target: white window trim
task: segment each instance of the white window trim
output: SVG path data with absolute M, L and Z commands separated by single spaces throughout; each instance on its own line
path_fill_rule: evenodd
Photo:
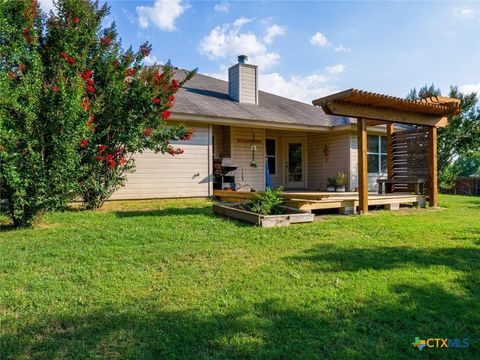
M 367 151 L 367 158 L 369 154 L 370 155 L 376 155 L 377 157 L 377 172 L 373 173 L 368 172 L 368 175 L 373 176 L 378 176 L 384 174 L 384 172 L 382 172 L 382 166 L 381 159 L 382 155 L 388 156 L 387 155 L 387 149 L 385 149 L 385 153 L 383 150 L 381 146 L 382 142 L 381 139 L 386 136 L 378 135 L 367 135 L 377 137 L 378 145 L 378 152 L 371 152 Z

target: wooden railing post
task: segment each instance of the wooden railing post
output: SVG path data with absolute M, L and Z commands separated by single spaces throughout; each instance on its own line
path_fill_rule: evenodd
M 395 124 L 390 122 L 388 123 L 387 124 L 387 138 L 386 136 L 387 144 L 387 167 L 388 179 L 393 179 L 393 148 L 392 137 L 395 130 Z M 390 184 L 385 184 L 386 188 L 386 193 L 392 192 L 392 188 L 394 187 Z
M 359 213 L 364 214 L 368 213 L 368 188 L 367 165 L 367 133 L 366 128 L 367 120 L 363 118 L 357 118 L 357 138 L 358 160 L 358 182 L 359 204 Z
M 437 207 L 438 197 L 437 172 L 437 127 L 431 127 L 429 131 L 429 207 Z

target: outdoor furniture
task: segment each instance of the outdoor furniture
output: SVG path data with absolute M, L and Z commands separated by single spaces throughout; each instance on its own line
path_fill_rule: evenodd
M 378 187 L 378 193 L 381 194 L 387 193 L 387 187 L 389 188 L 393 185 L 414 185 L 415 189 L 415 194 L 420 195 L 424 193 L 425 183 L 425 179 L 387 179 L 377 179 Z M 385 183 L 385 187 L 383 186 Z

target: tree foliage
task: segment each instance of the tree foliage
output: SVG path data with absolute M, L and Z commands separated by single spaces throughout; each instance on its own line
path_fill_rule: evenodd
M 106 5 L 99 7 L 98 1 L 59 0 L 55 2 L 55 11 L 47 15 L 42 14 L 36 0 L 0 1 L 0 212 L 10 217 L 16 226 L 31 225 L 43 211 L 63 208 L 74 196 L 83 195 L 89 207 L 99 206 L 125 179 L 125 173 L 134 169 L 132 154 L 147 149 L 178 154 L 183 151 L 170 146 L 170 141 L 190 138 L 191 134 L 184 126 L 165 126 L 176 91 L 193 73 L 181 81 L 174 79 L 174 69 L 170 66 L 146 68 L 141 62 L 151 49 L 147 42 L 135 53 L 132 49 L 122 50 L 114 26 L 101 30 L 101 22 L 110 11 Z
M 477 106 L 478 99 L 476 93 L 464 94 L 459 91 L 458 87 L 452 86 L 447 96 L 455 98 L 461 99 L 461 111 L 459 115 L 450 116 L 447 127 L 438 129 L 438 169 L 440 177 L 442 177 L 442 172 L 452 173 L 453 169 L 449 168 L 455 161 L 458 156 L 467 156 L 480 150 L 480 110 Z M 421 87 L 419 91 L 414 88 L 411 90 L 407 98 L 415 100 L 431 96 L 441 96 L 441 91 L 432 84 Z M 447 173 L 444 178 L 448 178 Z

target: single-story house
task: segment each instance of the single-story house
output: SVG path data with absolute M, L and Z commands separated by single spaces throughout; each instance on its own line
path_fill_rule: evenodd
M 230 158 L 238 168 L 231 173 L 234 177 L 233 182 L 239 191 L 261 191 L 266 189 L 265 168 L 267 161 L 272 187 L 282 186 L 286 189 L 326 190 L 327 178 L 334 178 L 339 171 L 347 173 L 347 190 L 354 191 L 357 187 L 357 166 L 356 119 L 325 114 L 322 108 L 258 90 L 258 66 L 245 63 L 244 58 L 240 57 L 240 61 L 228 70 L 228 82 L 198 73 L 178 92 L 170 121 L 183 123 L 195 130 L 192 140 L 178 142 L 178 146 L 184 149 L 184 154 L 177 156 L 158 154 L 148 151 L 136 156 L 136 171 L 129 175 L 126 185 L 113 194 L 112 199 L 136 199 L 182 197 L 204 197 L 211 196 L 217 180 L 213 175 L 214 163 L 224 158 Z M 369 128 L 368 143 L 368 168 L 370 189 L 376 188 L 376 179 L 386 173 L 386 154 L 385 127 Z M 181 79 L 185 72 L 177 69 L 177 76 Z

